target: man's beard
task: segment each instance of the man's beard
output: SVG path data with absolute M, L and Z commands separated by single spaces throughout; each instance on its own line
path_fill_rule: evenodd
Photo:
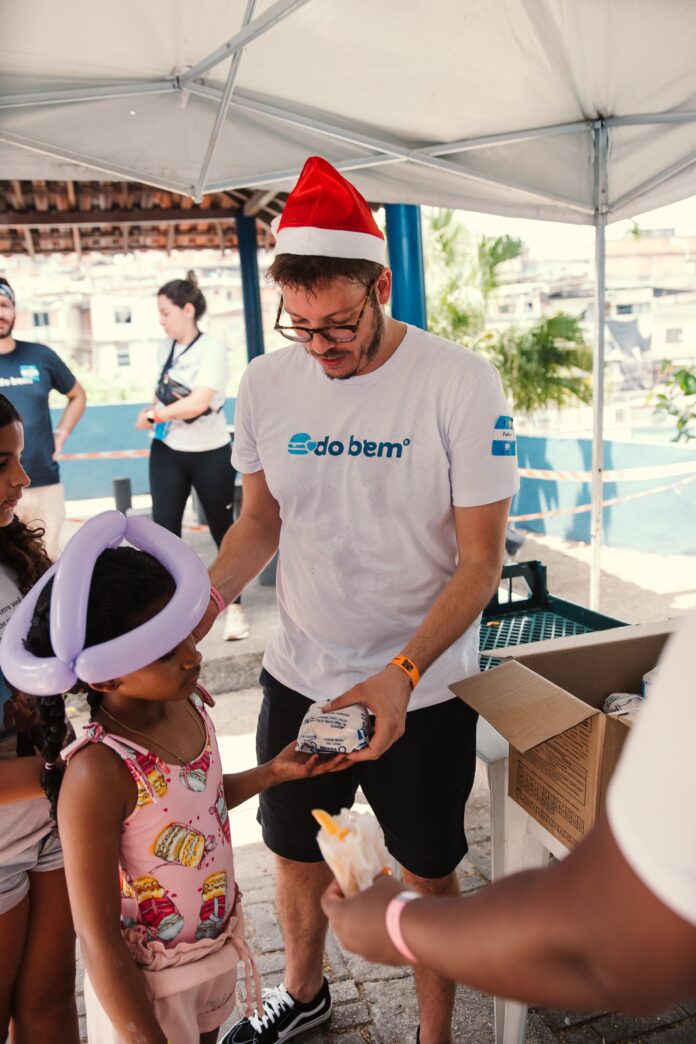
M 375 358 L 380 346 L 384 332 L 384 316 L 380 308 L 374 308 L 374 327 L 372 337 L 367 347 L 359 358 L 354 369 L 349 373 L 342 375 L 333 375 L 330 373 L 324 373 L 330 380 L 337 380 L 342 381 L 347 380 L 359 374 L 360 370 L 367 366 Z
M 14 318 L 9 324 L 7 330 L 4 330 L 3 325 L 4 321 L 0 321 L 0 339 L 6 338 L 10 337 L 13 331 L 16 319 Z

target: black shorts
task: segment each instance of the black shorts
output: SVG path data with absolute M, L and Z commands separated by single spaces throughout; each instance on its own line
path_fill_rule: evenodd
M 432 879 L 448 876 L 467 852 L 464 819 L 465 804 L 472 787 L 475 769 L 476 713 L 456 697 L 442 703 L 408 713 L 405 733 L 379 760 L 361 762 L 339 773 L 279 785 L 261 794 L 259 817 L 266 845 L 278 856 L 301 862 L 316 862 L 322 859 L 316 840 L 318 828 L 310 810 L 320 808 L 332 814 L 352 806 L 359 785 L 381 825 L 389 851 L 404 868 L 421 877 Z M 258 722 L 256 742 L 258 763 L 267 762 L 297 737 L 302 719 L 313 702 L 281 684 L 264 669 L 259 679 L 265 694 Z

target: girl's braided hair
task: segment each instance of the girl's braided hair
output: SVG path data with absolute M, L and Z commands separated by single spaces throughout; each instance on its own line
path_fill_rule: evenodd
M 85 648 L 111 640 L 129 632 L 151 618 L 174 593 L 175 585 L 170 573 L 151 554 L 129 547 L 104 550 L 97 559 L 92 577 L 87 610 Z M 69 734 L 69 725 L 66 715 L 64 694 L 58 694 L 36 699 L 44 737 L 43 754 L 46 764 L 42 778 L 42 784 L 51 804 L 51 815 L 55 819 L 58 796 L 62 779 L 62 772 L 57 764 L 60 752 Z M 53 582 L 51 578 L 40 594 L 25 643 L 29 652 L 38 657 L 54 656 L 50 635 L 50 611 Z M 70 693 L 85 695 L 90 708 L 90 720 L 94 720 L 101 701 L 102 694 L 79 680 Z

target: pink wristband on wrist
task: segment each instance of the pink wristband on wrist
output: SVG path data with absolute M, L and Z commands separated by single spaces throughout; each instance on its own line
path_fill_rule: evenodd
M 210 596 L 215 603 L 218 609 L 218 616 L 226 610 L 226 605 L 222 596 L 218 589 L 211 585 Z
M 385 914 L 385 925 L 388 936 L 398 952 L 412 964 L 417 964 L 418 960 L 406 943 L 401 933 L 400 922 L 402 912 L 407 903 L 413 900 L 423 898 L 420 894 L 414 891 L 406 890 L 396 895 L 388 904 Z

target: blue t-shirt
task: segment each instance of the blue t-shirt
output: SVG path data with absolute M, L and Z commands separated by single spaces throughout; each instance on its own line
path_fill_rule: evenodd
M 25 447 L 22 463 L 30 478 L 33 486 L 44 486 L 58 483 L 60 479 L 58 464 L 52 458 L 54 451 L 53 434 L 48 403 L 49 392 L 54 388 L 64 395 L 71 391 L 76 382 L 75 376 L 55 352 L 43 344 L 16 341 L 14 351 L 0 355 L 0 390 L 13 404 L 22 416 L 25 434 Z

